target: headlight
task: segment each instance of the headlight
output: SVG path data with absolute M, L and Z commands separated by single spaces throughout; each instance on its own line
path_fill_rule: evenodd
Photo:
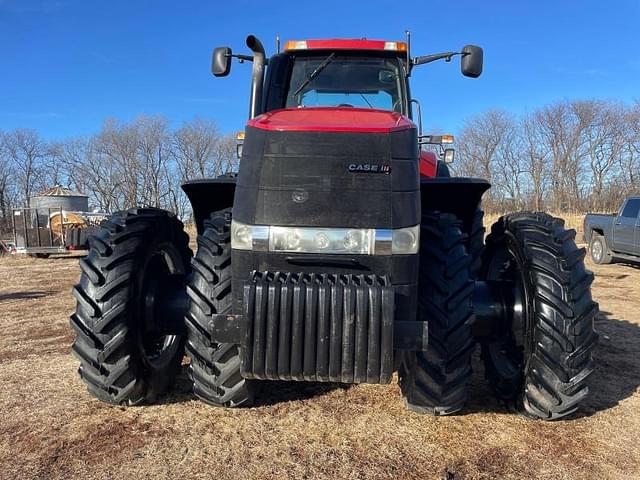
M 231 221 L 231 245 L 233 249 L 244 250 L 249 250 L 264 251 L 268 250 L 268 246 L 269 226 L 257 226 L 249 225 L 233 220 Z
M 392 230 L 392 254 L 414 254 L 418 252 L 419 242 L 420 226 L 416 224 L 416 226 Z
M 303 253 L 350 254 L 367 255 L 417 254 L 419 245 L 419 225 L 398 229 L 359 229 L 337 228 L 293 227 L 269 226 L 252 226 L 233 220 L 231 226 L 231 244 L 233 249 L 261 251 Z
M 276 252 L 293 252 L 339 254 L 355 254 L 368 255 L 373 254 L 375 241 L 375 230 L 371 229 L 318 228 L 270 227 L 269 242 L 269 250 Z

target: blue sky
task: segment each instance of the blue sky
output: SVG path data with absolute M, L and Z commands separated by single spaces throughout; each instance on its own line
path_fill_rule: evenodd
M 461 77 L 458 61 L 420 66 L 413 71 L 412 94 L 422 102 L 425 127 L 455 132 L 469 116 L 493 108 L 521 113 L 560 99 L 585 98 L 617 99 L 628 102 L 640 97 L 640 0 L 606 2 L 562 0 L 520 1 L 325 1 L 234 2 L 186 1 L 0 0 L 0 129 L 34 128 L 50 139 L 97 132 L 106 116 L 128 120 L 140 113 L 164 114 L 176 125 L 195 116 L 214 118 L 225 133 L 243 129 L 247 114 L 250 64 L 234 64 L 230 78 L 216 79 L 209 74 L 211 47 L 229 45 L 237 52 L 245 51 L 244 38 L 249 32 L 258 36 L 272 54 L 276 33 L 284 39 L 365 37 L 401 41 L 405 28 L 412 31 L 413 55 L 458 49 L 470 42 L 485 48 L 485 74 L 477 80 Z

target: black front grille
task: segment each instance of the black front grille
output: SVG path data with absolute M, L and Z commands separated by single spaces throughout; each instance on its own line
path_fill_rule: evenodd
M 242 373 L 244 378 L 355 383 L 389 383 L 393 368 L 393 333 L 394 293 L 386 278 L 374 275 L 344 275 L 256 272 L 244 285 L 244 314 L 247 323 L 245 338 L 241 345 Z
M 412 129 L 388 133 L 369 132 L 361 133 L 316 131 L 300 132 L 268 131 L 248 126 L 239 171 L 234 200 L 234 218 L 244 223 L 262 225 L 336 227 L 353 228 L 400 228 L 419 224 L 420 206 L 419 168 L 416 130 Z M 385 167 L 384 173 L 374 173 L 363 166 Z

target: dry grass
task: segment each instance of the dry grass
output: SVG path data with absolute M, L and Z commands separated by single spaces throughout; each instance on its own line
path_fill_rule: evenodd
M 603 311 L 596 324 L 601 336 L 591 395 L 575 419 L 554 423 L 533 422 L 506 411 L 491 397 L 476 356 L 468 409 L 460 416 L 440 418 L 421 416 L 404 410 L 396 383 L 386 386 L 352 386 L 271 383 L 264 386 L 261 406 L 238 411 L 211 408 L 192 398 L 185 375 L 161 405 L 123 408 L 109 407 L 91 398 L 76 375 L 77 361 L 68 353 L 72 335 L 66 318 L 75 306 L 69 290 L 80 274 L 75 259 L 2 258 L 0 266 L 0 479 L 134 478 L 352 478 L 489 479 L 640 478 L 640 360 L 640 330 L 639 325 L 640 269 L 624 265 L 598 266 L 594 293 Z

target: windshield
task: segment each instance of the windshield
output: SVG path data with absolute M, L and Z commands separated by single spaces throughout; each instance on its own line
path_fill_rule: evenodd
M 371 108 L 402 112 L 403 107 L 399 59 L 336 55 L 332 54 L 327 56 L 295 57 L 286 103 L 287 108 L 323 106 L 332 106 Z

